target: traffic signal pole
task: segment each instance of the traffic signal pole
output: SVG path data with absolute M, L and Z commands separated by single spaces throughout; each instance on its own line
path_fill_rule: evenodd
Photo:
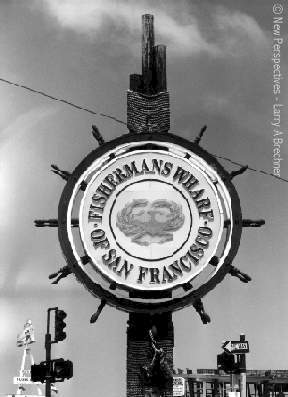
M 241 353 L 243 354 L 239 354 L 240 366 L 239 365 L 240 373 L 240 397 L 246 397 L 246 357 L 245 353 Z M 245 334 L 241 334 L 240 337 L 240 342 L 245 342 Z
M 48 332 L 45 336 L 45 340 L 46 358 L 46 362 L 49 363 L 51 359 L 51 334 L 49 333 Z M 51 397 L 51 381 L 49 377 L 46 378 L 45 389 L 45 396 L 47 397 Z
M 51 357 L 51 348 L 52 340 L 50 332 L 50 315 L 51 311 L 54 311 L 58 309 L 56 308 L 49 308 L 47 311 L 47 332 L 45 336 L 45 340 L 46 360 L 46 364 L 47 362 L 49 366 L 50 365 Z M 51 397 L 51 388 L 50 369 L 49 371 L 49 375 L 50 376 L 46 377 L 45 390 L 45 396 L 47 397 Z
M 45 344 L 46 360 L 41 362 L 40 364 L 33 364 L 31 367 L 31 378 L 32 382 L 38 382 L 45 383 L 45 397 L 51 397 L 51 384 L 55 382 L 62 382 L 66 379 L 70 379 L 73 375 L 73 363 L 69 360 L 64 360 L 63 358 L 51 359 L 51 347 L 52 343 L 57 343 L 64 340 L 66 337 L 66 333 L 62 330 L 66 327 L 66 323 L 63 321 L 67 315 L 63 310 L 59 310 L 57 307 L 47 309 L 47 331 L 45 335 Z M 55 311 L 55 330 L 53 340 L 50 331 L 50 319 L 51 311 Z

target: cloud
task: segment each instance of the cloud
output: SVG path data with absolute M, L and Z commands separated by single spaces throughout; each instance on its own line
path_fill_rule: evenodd
M 161 39 L 169 48 L 169 54 L 180 56 L 190 56 L 194 54 L 206 53 L 214 57 L 232 56 L 236 57 L 246 52 L 250 52 L 251 48 L 260 51 L 268 47 L 268 38 L 255 19 L 248 15 L 237 11 L 233 11 L 221 6 L 211 6 L 205 14 L 200 14 L 196 9 L 193 13 L 191 6 L 182 1 L 178 3 L 169 1 L 159 2 L 120 0 L 71 0 L 42 0 L 42 4 L 50 15 L 54 17 L 62 28 L 70 29 L 95 39 L 102 41 L 113 35 L 113 39 L 123 43 L 123 35 L 125 35 L 124 41 L 127 45 L 130 37 L 129 46 L 135 39 L 135 33 L 139 33 L 141 27 L 140 16 L 145 13 L 151 13 L 155 16 L 156 24 L 157 42 Z M 101 34 L 105 31 L 105 35 Z
M 217 6 L 214 18 L 216 29 L 218 45 L 224 50 L 227 55 L 244 55 L 247 50 L 252 49 L 266 50 L 265 53 L 270 47 L 270 42 L 269 38 L 259 25 L 255 19 L 248 15 L 237 11 L 230 11 L 221 6 Z
M 13 191 L 16 191 L 17 185 L 15 179 L 19 174 L 18 168 L 23 160 L 23 141 L 30 139 L 33 140 L 33 134 L 39 134 L 39 132 L 36 128 L 39 123 L 53 115 L 58 111 L 56 107 L 38 106 L 20 115 L 3 130 L 0 135 L 0 148 L 1 162 L 0 185 L 0 194 L 2 198 L 0 202 L 0 215 L 1 217 L 0 232 L 2 228 L 4 232 L 11 224 L 11 219 L 17 216 L 12 205 L 14 198 L 16 201 L 16 196 L 11 196 Z M 9 196 L 5 193 L 9 191 Z
M 27 238 L 30 232 L 27 220 L 30 215 L 29 208 L 35 204 L 32 200 L 28 201 L 27 198 L 28 185 L 26 180 L 28 175 L 30 179 L 37 178 L 37 173 L 30 175 L 31 169 L 30 164 L 37 160 L 37 167 L 40 167 L 39 161 L 28 142 L 32 143 L 35 135 L 39 136 L 39 124 L 58 112 L 57 106 L 38 106 L 20 115 L 1 132 L 1 146 L 0 150 L 1 160 L 0 185 L 0 193 L 1 197 L 0 206 L 0 214 L 1 218 L 0 231 L 3 246 L 2 250 L 1 267 L 1 277 L 0 288 L 3 294 L 4 287 L 12 291 L 18 280 L 19 273 L 23 272 L 23 264 L 31 254 L 30 251 L 31 246 L 27 244 Z M 16 237 L 19 231 L 21 235 L 21 239 Z M 24 237 L 25 233 L 28 229 L 29 233 Z M 19 198 L 22 203 L 19 208 Z M 21 251 L 21 258 L 18 256 Z
M 29 111 L 19 115 L 14 121 L 1 131 L 0 137 L 1 143 L 1 147 L 0 152 L 6 150 L 6 154 L 7 152 L 6 145 L 12 145 L 17 146 L 16 144 L 20 137 L 31 133 L 31 131 L 36 131 L 32 129 L 40 122 L 56 113 L 59 110 L 55 107 L 47 106 L 38 106 L 30 110 Z
M 2 354 L 6 353 L 7 350 L 7 352 L 12 348 L 8 345 L 12 344 L 13 340 L 15 340 L 15 335 L 11 330 L 11 324 L 15 324 L 16 326 L 15 316 L 13 316 L 13 309 L 12 305 L 7 299 L 1 298 L 2 301 L 0 309 L 0 315 L 3 320 L 1 323 L 0 332 L 0 342 L 3 349 Z M 15 334 L 18 330 L 18 328 L 15 332 Z

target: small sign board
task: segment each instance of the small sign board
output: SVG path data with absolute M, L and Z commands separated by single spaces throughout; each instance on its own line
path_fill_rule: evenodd
M 16 384 L 42 384 L 39 382 L 33 382 L 31 379 L 31 377 L 23 376 L 19 377 L 21 376 L 15 376 L 13 379 L 13 383 Z
M 248 341 L 242 341 L 244 342 L 236 341 L 226 341 L 222 346 L 223 350 L 227 352 L 236 354 L 247 353 L 249 352 L 249 345 Z
M 182 377 L 173 377 L 173 397 L 183 397 L 185 394 L 185 379 Z

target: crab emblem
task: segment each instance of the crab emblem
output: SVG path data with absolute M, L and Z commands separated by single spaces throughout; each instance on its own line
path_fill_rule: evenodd
M 134 199 L 133 201 L 126 204 L 122 210 L 118 212 L 116 225 L 127 237 L 131 237 L 131 241 L 142 246 L 148 246 L 153 243 L 157 243 L 162 244 L 173 240 L 173 232 L 177 231 L 183 226 L 185 219 L 184 215 L 182 212 L 182 206 L 173 201 L 169 201 L 165 199 L 161 199 L 151 202 L 145 199 Z

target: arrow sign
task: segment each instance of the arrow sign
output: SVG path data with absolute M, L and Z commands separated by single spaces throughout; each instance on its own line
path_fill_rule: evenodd
M 249 351 L 249 345 L 248 341 L 242 341 L 244 342 L 236 341 L 226 341 L 222 346 L 223 350 L 229 353 L 239 354 L 244 353 L 248 353 Z

